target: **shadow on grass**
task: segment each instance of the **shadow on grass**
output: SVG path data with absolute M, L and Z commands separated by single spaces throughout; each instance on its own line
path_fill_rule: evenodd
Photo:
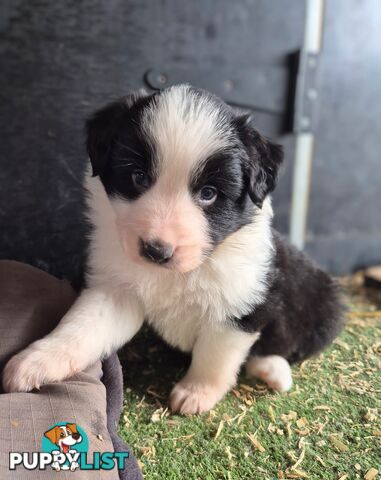
M 148 400 L 157 400 L 161 403 L 166 403 L 170 392 L 175 382 L 181 378 L 185 373 L 190 363 L 191 356 L 170 347 L 147 326 L 146 326 L 118 353 L 122 366 L 123 371 L 124 387 L 129 389 L 133 392 L 140 396 L 145 395 Z
M 374 305 L 377 309 L 381 309 L 381 289 L 375 288 L 371 288 L 367 287 L 369 288 L 364 288 L 363 292 L 368 301 Z

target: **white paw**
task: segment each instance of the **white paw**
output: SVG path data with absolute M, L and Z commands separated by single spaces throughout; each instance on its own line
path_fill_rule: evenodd
M 75 471 L 78 467 L 79 469 L 79 464 L 76 462 L 72 462 L 70 466 L 70 471 Z
M 217 388 L 215 386 L 202 384 L 185 380 L 183 380 L 176 384 L 171 393 L 169 402 L 170 402 L 171 411 L 183 414 L 197 414 L 209 411 L 224 395 L 225 391 Z
M 282 392 L 290 390 L 293 384 L 291 368 L 287 360 L 280 356 L 276 355 L 269 355 L 271 356 L 258 357 L 250 356 L 246 364 L 246 371 L 248 376 L 254 376 L 265 382 L 271 389 Z
M 39 341 L 32 344 L 26 349 L 11 358 L 6 365 L 3 372 L 3 387 L 6 392 L 17 392 L 21 391 L 26 392 L 37 389 L 42 385 L 46 383 L 58 381 L 70 375 L 70 373 L 74 373 L 70 361 L 59 354 L 53 343 L 52 348 L 46 348 L 47 344 L 43 341 Z

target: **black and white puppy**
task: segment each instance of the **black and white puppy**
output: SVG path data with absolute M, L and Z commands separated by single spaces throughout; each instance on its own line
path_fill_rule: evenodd
M 97 112 L 87 123 L 87 144 L 93 172 L 87 174 L 89 217 L 93 226 L 88 267 L 88 286 L 54 331 L 11 359 L 5 368 L 3 381 L 6 391 L 28 391 L 43 384 L 60 380 L 118 349 L 136 334 L 145 320 L 170 344 L 192 354 L 191 366 L 185 376 L 173 389 L 170 398 L 171 409 L 184 413 L 199 413 L 211 409 L 235 383 L 241 366 L 247 359 L 247 371 L 265 381 L 273 389 L 283 391 L 290 389 L 292 381 L 289 363 L 302 360 L 329 344 L 341 328 L 341 307 L 336 286 L 328 275 L 311 264 L 302 254 L 287 246 L 271 228 L 272 210 L 269 194 L 275 187 L 277 172 L 282 159 L 282 149 L 257 132 L 248 116 L 238 116 L 221 100 L 206 92 L 183 84 L 149 96 L 127 96 Z

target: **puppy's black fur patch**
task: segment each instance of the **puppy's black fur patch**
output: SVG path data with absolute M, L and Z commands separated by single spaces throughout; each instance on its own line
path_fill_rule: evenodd
M 264 303 L 254 308 L 252 313 L 236 321 L 236 325 L 246 331 L 261 332 L 259 340 L 253 345 L 251 353 L 258 356 L 273 355 L 279 355 L 285 358 L 291 363 L 301 361 L 308 357 L 321 351 L 338 335 L 343 325 L 343 305 L 341 299 L 341 292 L 337 283 L 326 273 L 317 267 L 303 254 L 294 248 L 286 244 L 279 234 L 273 230 L 273 238 L 275 249 L 275 254 L 268 278 L 270 287 Z
M 134 95 L 130 95 L 110 104 L 97 112 L 87 122 L 87 148 L 95 177 L 99 175 L 107 193 L 111 196 L 119 195 L 130 200 L 138 198 L 141 193 L 133 184 L 131 176 L 132 172 L 137 169 L 146 172 L 154 184 L 155 158 L 153 150 L 141 128 L 141 116 L 144 109 L 151 103 L 155 101 L 155 95 L 138 97 Z
M 266 196 L 274 190 L 276 183 L 279 167 L 283 159 L 283 148 L 279 145 L 272 142 L 268 139 L 260 134 L 253 126 L 251 117 L 247 114 L 236 118 L 234 123 L 241 140 L 248 154 L 248 160 L 245 166 L 245 171 L 248 181 L 248 190 L 250 197 L 255 205 L 261 207 Z
M 210 206 L 204 209 L 204 214 L 209 224 L 210 235 L 214 246 L 220 242 L 230 234 L 236 231 L 243 226 L 251 222 L 254 214 L 255 208 L 248 195 L 248 190 L 246 184 L 243 164 L 246 160 L 242 156 L 242 149 L 234 148 L 230 148 L 225 151 L 219 152 L 207 159 L 203 168 L 193 180 L 191 184 L 191 191 L 195 194 L 205 185 L 209 185 L 215 187 L 218 193 L 216 201 Z

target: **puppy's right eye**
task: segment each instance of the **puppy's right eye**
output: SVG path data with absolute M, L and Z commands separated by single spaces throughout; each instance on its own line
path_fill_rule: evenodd
M 217 197 L 217 190 L 214 186 L 206 185 L 200 190 L 199 195 L 199 200 L 201 204 L 201 205 L 206 206 L 212 205 L 215 201 Z
M 149 176 L 143 171 L 137 169 L 132 172 L 132 179 L 133 183 L 137 190 L 142 191 L 146 190 L 150 185 L 150 180 Z

